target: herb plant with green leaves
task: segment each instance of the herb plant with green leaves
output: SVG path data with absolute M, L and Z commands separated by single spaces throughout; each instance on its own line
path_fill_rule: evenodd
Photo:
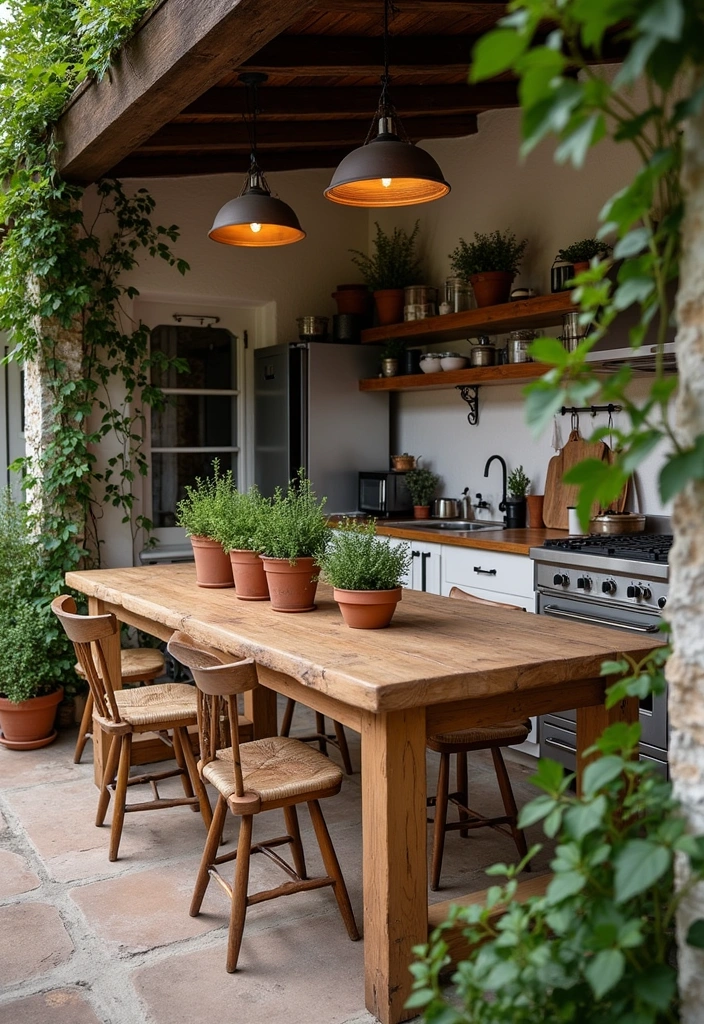
M 14 703 L 18 703 L 56 691 L 61 683 L 57 675 L 57 660 L 54 648 L 56 633 L 54 617 L 47 607 L 39 608 L 33 601 L 23 600 L 3 612 L 4 617 L 0 632 L 0 695 Z
M 558 253 L 558 259 L 564 262 L 573 264 L 589 262 L 594 258 L 602 260 L 608 259 L 612 251 L 612 246 L 603 240 L 590 238 L 573 243 L 564 249 L 560 249 Z
M 358 250 L 348 250 L 354 254 L 352 261 L 361 271 L 364 281 L 372 291 L 404 288 L 421 282 L 422 275 L 420 258 L 415 248 L 421 222 L 417 221 L 410 235 L 405 229 L 396 227 L 391 235 L 387 235 L 377 222 L 372 255 L 370 256 Z
M 461 237 L 458 245 L 449 256 L 453 272 L 466 279 L 475 274 L 499 271 L 506 272 L 516 276 L 527 245 L 527 238 L 519 242 L 513 232 L 497 230 L 487 234 L 474 232 L 474 242 L 468 242 Z
M 319 562 L 323 579 L 330 585 L 338 589 L 358 591 L 382 591 L 396 589 L 401 585 L 410 568 L 411 562 L 410 545 L 404 544 L 393 547 L 387 539 L 376 536 L 374 520 L 367 524 L 360 524 L 352 520 L 346 520 L 334 531 L 329 544 Z
M 413 501 L 414 506 L 427 506 L 435 494 L 440 478 L 426 467 L 419 467 L 406 473 L 405 479 L 406 485 Z
M 211 476 L 196 479 L 195 486 L 186 485 L 186 496 L 176 505 L 176 524 L 185 530 L 187 536 L 201 537 L 218 540 L 226 522 L 232 521 L 240 496 L 235 487 L 231 469 L 221 474 L 219 459 L 214 459 L 212 463 L 213 472 Z
M 232 493 L 232 500 L 225 503 L 224 508 L 218 509 L 214 538 L 221 543 L 226 553 L 234 550 L 261 551 L 263 542 L 262 531 L 272 503 L 261 494 L 256 485 L 252 485 L 246 493 Z
M 508 477 L 507 484 L 508 491 L 511 496 L 518 499 L 524 498 L 530 486 L 530 479 L 525 473 L 521 464 L 520 466 L 511 472 Z
M 324 509 L 326 498 L 318 499 L 304 471 L 301 467 L 295 479 L 290 482 L 285 494 L 281 488 L 277 488 L 261 526 L 261 549 L 263 554 L 271 558 L 287 559 L 293 565 L 298 558 L 309 557 L 318 558 L 322 556 L 330 536 L 330 531 Z

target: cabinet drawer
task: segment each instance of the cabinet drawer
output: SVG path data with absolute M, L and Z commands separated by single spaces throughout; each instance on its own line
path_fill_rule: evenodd
M 444 582 L 450 586 L 469 587 L 498 593 L 519 595 L 534 600 L 533 563 L 529 557 L 525 556 L 475 549 L 443 546 L 443 564 Z

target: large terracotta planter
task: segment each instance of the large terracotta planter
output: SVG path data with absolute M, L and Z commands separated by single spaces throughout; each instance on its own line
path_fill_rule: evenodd
M 197 536 L 191 536 L 196 568 L 196 581 L 198 586 L 205 588 L 226 588 L 234 586 L 231 561 L 229 556 L 224 552 L 220 543 L 209 538 Z
M 336 301 L 338 308 L 338 314 L 354 314 L 366 316 L 369 310 L 369 291 L 366 285 L 360 284 L 354 285 L 338 285 L 336 290 L 331 297 Z
M 262 554 L 261 558 L 266 575 L 272 609 L 281 612 L 305 612 L 315 610 L 314 600 L 317 588 L 317 576 L 320 570 L 313 557 L 299 557 L 292 566 L 288 559 L 272 558 Z
M 379 326 L 384 326 L 403 322 L 404 308 L 404 289 L 388 289 L 373 292 Z
M 493 271 L 470 275 L 470 280 L 478 307 L 485 307 L 505 303 L 509 301 L 511 286 L 514 275 L 509 272 Z
M 269 593 L 266 575 L 262 561 L 258 553 L 248 550 L 236 549 L 229 552 L 236 591 L 236 599 L 243 600 L 256 601 L 269 600 Z
M 338 603 L 344 620 L 348 627 L 358 629 L 377 629 L 387 627 L 390 623 L 398 603 L 402 598 L 402 588 L 399 587 L 391 590 L 377 591 L 358 591 L 333 588 L 333 597 Z
M 33 698 L 19 703 L 13 703 L 4 697 L 0 697 L 0 728 L 2 732 L 0 744 L 10 749 L 25 750 L 37 749 L 53 742 L 57 735 L 54 726 L 58 706 L 63 698 L 63 688 L 58 689 L 50 694 Z

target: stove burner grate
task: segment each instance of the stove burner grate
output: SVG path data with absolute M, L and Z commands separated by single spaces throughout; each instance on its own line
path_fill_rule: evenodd
M 593 535 L 545 540 L 543 547 L 573 552 L 650 562 L 667 563 L 669 550 L 672 544 L 673 538 L 671 534 L 627 534 L 625 535 Z

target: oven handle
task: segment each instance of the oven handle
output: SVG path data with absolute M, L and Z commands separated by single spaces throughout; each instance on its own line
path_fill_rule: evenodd
M 571 746 L 552 737 L 548 736 L 544 741 L 546 745 L 554 746 L 571 754 L 576 754 L 576 747 Z
M 545 614 L 549 616 L 569 619 L 603 626 L 620 628 L 643 633 L 656 633 L 660 631 L 659 624 L 653 624 L 645 626 L 631 623 L 612 622 L 599 617 L 585 615 L 565 610 L 553 605 L 546 605 L 540 610 Z

